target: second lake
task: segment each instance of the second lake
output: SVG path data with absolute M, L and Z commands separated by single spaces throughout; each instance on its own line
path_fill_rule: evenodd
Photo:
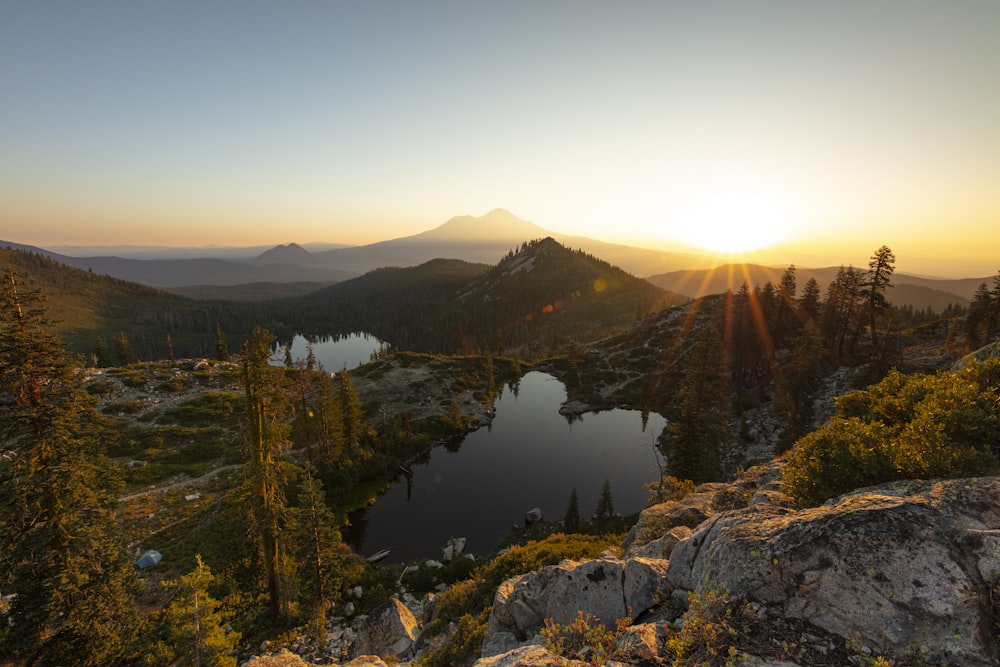
M 564 385 L 547 373 L 530 372 L 521 379 L 516 394 L 507 386 L 494 404 L 496 411 L 492 426 L 467 434 L 457 452 L 436 446 L 426 459 L 412 465 L 412 476 L 399 475 L 371 507 L 353 513 L 343 531 L 345 540 L 359 553 L 366 556 L 388 548 L 390 562 L 403 562 L 427 558 L 441 559 L 441 549 L 451 537 L 467 537 L 466 551 L 478 555 L 488 555 L 514 525 L 522 525 L 526 511 L 539 507 L 545 520 L 562 520 L 573 488 L 578 492 L 580 518 L 585 521 L 593 514 L 605 480 L 610 481 L 615 511 L 626 516 L 645 508 L 648 494 L 642 485 L 657 480 L 658 469 L 654 445 L 666 422 L 662 416 L 650 413 L 644 430 L 640 412 L 620 409 L 580 415 L 569 421 L 557 411 L 566 398 Z

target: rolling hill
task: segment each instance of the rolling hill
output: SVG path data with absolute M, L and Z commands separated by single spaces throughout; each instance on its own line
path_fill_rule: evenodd
M 198 302 L 151 287 L 68 266 L 44 255 L 0 246 L 0 272 L 12 268 L 28 289 L 41 289 L 46 298 L 49 319 L 54 322 L 56 332 L 71 351 L 88 354 L 94 350 L 99 336 L 109 345 L 118 332 L 125 332 L 132 346 L 142 359 L 168 357 L 167 340 L 168 333 L 177 356 L 204 356 L 214 349 L 215 324 L 248 320 L 253 316 L 250 310 L 238 304 L 218 302 Z
M 511 250 L 493 267 L 454 260 L 437 259 L 415 267 L 382 269 L 304 296 L 272 303 L 274 318 L 298 324 L 306 335 L 368 331 L 400 349 L 449 353 L 528 346 L 537 348 L 565 340 L 590 341 L 620 330 L 651 311 L 686 299 L 673 295 L 585 253 L 567 249 L 552 238 L 522 244 L 518 253 Z
M 22 250 L 42 255 L 68 266 L 137 283 L 160 288 L 211 285 L 229 286 L 250 283 L 269 283 L 308 282 L 327 284 L 356 276 L 356 273 L 343 271 L 335 267 L 303 262 L 303 258 L 308 258 L 311 254 L 303 249 L 298 253 L 284 246 L 285 250 L 271 249 L 247 261 L 237 261 L 211 257 L 172 259 L 144 259 L 109 256 L 77 257 L 59 254 L 35 247 L 0 240 L 0 247 Z

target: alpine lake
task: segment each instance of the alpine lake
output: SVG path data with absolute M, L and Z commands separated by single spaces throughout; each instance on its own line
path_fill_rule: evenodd
M 537 508 L 544 520 L 562 520 L 574 487 L 577 491 L 580 517 L 586 522 L 593 514 L 606 481 L 610 484 L 615 512 L 626 516 L 645 508 L 649 492 L 642 485 L 658 480 L 659 470 L 655 442 L 667 422 L 657 413 L 648 414 L 645 425 L 640 411 L 619 409 L 566 416 L 558 411 L 567 398 L 564 385 L 548 373 L 526 372 L 515 388 L 503 387 L 494 403 L 495 415 L 490 425 L 468 433 L 458 446 L 440 446 L 402 470 L 372 505 L 349 514 L 349 525 L 341 529 L 346 542 L 357 552 L 367 557 L 386 551 L 385 562 L 406 562 L 422 559 L 440 559 L 445 545 L 454 538 L 465 538 L 465 552 L 477 555 L 489 555 L 512 528 L 524 525 L 527 512 Z M 312 342 L 314 357 L 328 370 L 352 369 L 368 361 L 383 343 L 373 336 L 357 334 Z M 292 358 L 301 359 L 307 356 L 306 340 L 297 336 L 292 345 Z

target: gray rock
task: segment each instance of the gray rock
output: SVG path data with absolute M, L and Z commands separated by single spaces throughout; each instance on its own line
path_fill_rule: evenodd
M 668 565 L 667 561 L 660 559 L 635 558 L 625 561 L 623 574 L 622 589 L 628 615 L 634 620 L 639 614 L 649 609 L 657 602 L 668 598 L 670 591 L 667 583 L 666 574 Z
M 355 657 L 366 655 L 377 655 L 381 656 L 392 655 L 402 658 L 408 657 L 412 651 L 418 635 L 418 624 L 412 613 L 402 602 L 394 598 L 376 608 L 358 625 L 356 637 L 350 648 L 350 656 Z
M 581 562 L 567 561 L 506 581 L 498 588 L 487 626 L 482 655 L 488 656 L 506 652 L 532 639 L 543 626 L 546 618 L 562 624 L 572 622 L 580 612 L 595 616 L 599 622 L 613 628 L 616 621 L 631 614 L 632 618 L 647 610 L 661 592 L 661 586 L 665 580 L 666 562 L 650 559 L 634 559 L 629 561 L 602 559 Z
M 615 641 L 614 651 L 617 657 L 627 657 L 630 661 L 641 662 L 648 660 L 650 656 L 657 656 L 664 640 L 660 629 L 661 625 L 652 623 L 628 626 Z
M 855 491 L 817 508 L 798 511 L 762 503 L 711 518 L 675 547 L 668 566 L 668 579 L 675 588 L 700 592 L 712 588 L 724 588 L 734 597 L 744 597 L 775 609 L 788 618 L 802 619 L 842 637 L 854 639 L 880 653 L 921 649 L 931 664 L 996 665 L 998 660 L 997 638 L 991 633 L 990 578 L 1000 570 L 1000 478 L 928 482 L 906 482 Z
M 632 543 L 625 557 L 639 557 L 665 560 L 669 559 L 675 546 L 691 535 L 691 528 L 684 526 L 676 526 L 660 537 L 644 543 Z
M 636 524 L 630 529 L 622 546 L 626 554 L 634 554 L 650 543 L 663 537 L 674 527 L 681 526 L 693 529 L 718 512 L 712 507 L 716 493 L 726 486 L 721 484 L 706 484 L 698 487 L 695 491 L 679 501 L 671 501 L 651 506 L 641 512 Z

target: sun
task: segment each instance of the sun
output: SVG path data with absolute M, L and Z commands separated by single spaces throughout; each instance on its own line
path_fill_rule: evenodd
M 758 189 L 740 189 L 728 188 L 700 194 L 683 210 L 676 223 L 675 235 L 683 242 L 694 247 L 722 254 L 739 254 L 768 247 L 789 239 L 794 232 L 795 214 L 791 199 Z

